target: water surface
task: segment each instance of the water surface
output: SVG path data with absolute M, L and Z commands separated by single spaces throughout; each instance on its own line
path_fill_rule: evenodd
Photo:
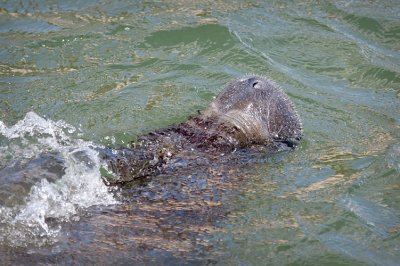
M 158 2 L 104 1 L 2 1 L 0 7 L 0 253 L 3 264 L 152 263 L 178 264 L 311 265 L 400 265 L 400 4 L 396 1 L 335 1 L 328 3 L 309 1 L 284 2 L 280 1 L 233 1 L 207 2 L 166 1 Z M 175 176 L 155 177 L 146 184 L 136 184 L 129 193 L 105 186 L 101 178 L 102 163 L 97 152 L 99 147 L 121 148 L 140 135 L 184 120 L 207 106 L 227 82 L 248 73 L 263 75 L 277 81 L 295 104 L 303 122 L 304 138 L 297 150 L 267 156 L 232 169 L 199 173 L 191 167 Z M 191 184 L 185 197 L 178 199 L 168 191 L 184 191 L 182 184 Z M 209 193 L 220 197 L 208 198 Z

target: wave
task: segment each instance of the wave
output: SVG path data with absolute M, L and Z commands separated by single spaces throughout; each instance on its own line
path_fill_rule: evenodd
M 29 112 L 23 119 L 17 122 L 14 126 L 8 127 L 0 120 L 0 242 L 15 246 L 41 245 L 56 241 L 57 236 L 61 229 L 61 223 L 79 219 L 79 213 L 86 208 L 96 205 L 110 205 L 118 203 L 114 198 L 110 190 L 103 182 L 100 174 L 100 170 L 103 164 L 98 155 L 97 149 L 102 147 L 89 141 L 86 141 L 71 135 L 77 132 L 76 128 L 62 121 L 55 122 L 41 117 L 33 112 Z

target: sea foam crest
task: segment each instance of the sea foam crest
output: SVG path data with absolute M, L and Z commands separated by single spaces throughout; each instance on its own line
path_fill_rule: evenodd
M 0 171 L 0 194 L 2 186 L 7 188 L 7 193 L 21 187 L 26 187 L 34 180 L 39 180 L 31 186 L 29 191 L 24 195 L 10 195 L 17 197 L 25 197 L 21 200 L 12 202 L 5 206 L 0 206 L 0 241 L 19 246 L 34 244 L 40 245 L 55 240 L 60 228 L 60 222 L 66 222 L 72 219 L 79 219 L 79 211 L 94 205 L 103 205 L 118 204 L 102 180 L 100 174 L 102 163 L 96 150 L 99 146 L 87 141 L 77 138 L 70 137 L 68 133 L 76 132 L 75 128 L 62 121 L 55 122 L 40 116 L 33 112 L 28 112 L 25 117 L 10 128 L 0 121 L 0 137 L 4 136 L 7 140 L 0 142 L 2 154 L 0 159 L 8 162 Z M 46 172 L 31 171 L 29 176 L 30 180 L 26 180 L 27 170 L 23 168 L 37 157 L 47 153 L 55 154 L 59 158 L 63 170 L 60 174 L 60 178 L 53 180 L 49 180 L 41 176 L 46 176 Z M 21 174 L 13 173 L 14 165 L 16 165 Z M 49 225 L 48 220 L 56 221 L 57 226 Z M 37 167 L 34 169 L 47 169 Z

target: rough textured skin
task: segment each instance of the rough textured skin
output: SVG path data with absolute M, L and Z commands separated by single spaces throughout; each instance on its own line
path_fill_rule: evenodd
M 300 120 L 291 102 L 286 95 L 276 84 L 269 80 L 258 76 L 246 76 L 228 84 L 207 109 L 183 123 L 153 132 L 140 138 L 138 142 L 132 144 L 132 148 L 120 150 L 118 154 L 104 154 L 109 162 L 109 167 L 117 174 L 117 178 L 108 178 L 106 182 L 124 184 L 139 178 L 165 173 L 181 167 L 193 166 L 210 163 L 217 159 L 221 163 L 234 160 L 238 150 L 267 151 L 275 151 L 286 147 L 294 147 L 300 139 L 302 132 Z
M 284 92 L 274 83 L 267 79 L 255 76 L 247 76 L 229 83 L 216 99 L 204 113 L 203 117 L 215 119 L 220 123 L 238 130 L 231 136 L 242 146 L 246 146 L 250 144 L 263 144 L 275 141 L 283 141 L 295 145 L 301 137 L 301 126 L 299 118 L 296 111 Z

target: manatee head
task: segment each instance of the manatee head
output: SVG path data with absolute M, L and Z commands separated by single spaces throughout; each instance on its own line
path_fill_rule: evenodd
M 284 142 L 291 146 L 296 145 L 300 139 L 302 134 L 301 122 L 297 113 L 292 103 L 287 96 L 279 86 L 270 80 L 262 77 L 252 75 L 243 77 L 228 84 L 205 111 L 203 114 L 207 118 L 215 120 L 220 124 L 226 125 L 233 129 L 234 138 L 239 141 L 241 145 L 256 144 L 264 144 L 276 141 Z

